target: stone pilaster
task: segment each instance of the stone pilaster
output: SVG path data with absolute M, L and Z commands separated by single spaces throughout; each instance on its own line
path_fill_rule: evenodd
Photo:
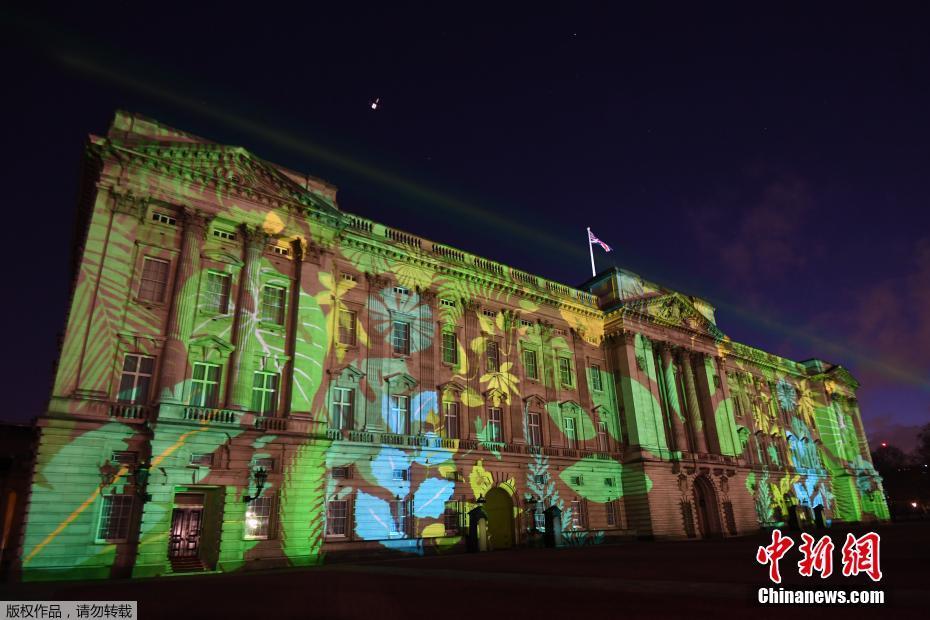
M 198 286 L 196 280 L 199 276 L 200 268 L 200 257 L 205 239 L 206 228 L 211 218 L 199 211 L 191 209 L 184 209 L 182 215 L 183 229 L 180 252 L 174 280 L 171 309 L 166 330 L 166 339 L 161 366 L 159 394 L 162 402 L 178 404 L 183 402 L 184 394 L 183 386 L 187 371 L 187 341 L 190 337 L 197 305 Z
M 228 386 L 228 407 L 246 411 L 251 405 L 253 363 L 255 340 L 254 336 L 259 320 L 260 289 L 261 283 L 260 273 L 262 254 L 268 238 L 266 233 L 259 227 L 242 226 L 244 245 L 244 264 L 242 269 L 234 323 L 234 350 L 230 364 Z
M 713 380 L 713 372 L 708 366 L 709 359 L 702 353 L 692 353 L 692 365 L 696 370 L 695 383 L 700 403 L 700 418 L 702 423 L 705 442 L 708 447 L 708 451 L 715 454 L 721 454 L 721 448 L 717 430 L 715 415 L 720 402 L 717 392 L 717 388 Z
M 473 394 L 480 394 L 481 390 L 479 381 L 481 364 L 483 360 L 475 353 L 470 345 L 473 340 L 481 335 L 477 313 L 481 306 L 475 301 L 463 299 L 464 337 L 463 343 L 469 371 L 467 382 L 467 390 Z M 469 439 L 477 439 L 477 434 L 475 421 L 482 411 L 482 408 L 469 407 L 465 401 L 461 406 L 461 414 L 467 426 L 462 437 Z

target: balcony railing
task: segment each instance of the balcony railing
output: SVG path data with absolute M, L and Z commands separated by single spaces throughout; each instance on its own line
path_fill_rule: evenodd
M 152 407 L 145 405 L 119 402 L 109 403 L 108 414 L 111 418 L 128 421 L 137 421 L 142 422 L 152 420 Z
M 243 412 L 223 409 L 189 406 L 183 408 L 183 419 L 193 421 L 233 425 L 238 425 Z

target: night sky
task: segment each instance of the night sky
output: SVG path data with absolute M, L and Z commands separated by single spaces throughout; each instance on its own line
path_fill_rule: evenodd
M 930 421 L 930 18 L 926 9 L 854 14 L 843 4 L 816 14 L 786 9 L 746 14 L 694 12 L 669 3 L 649 3 L 649 12 L 598 5 L 546 13 L 539 4 L 504 10 L 498 4 L 440 3 L 443 8 L 401 8 L 395 3 L 354 4 L 342 12 L 305 2 L 303 10 L 259 2 L 244 11 L 236 4 L 122 4 L 76 3 L 0 10 L 3 130 L 5 292 L 4 419 L 28 421 L 45 407 L 68 302 L 70 255 L 80 160 L 87 133 L 104 134 L 116 108 L 130 110 L 217 142 L 240 145 L 263 158 L 335 183 L 342 209 L 572 285 L 590 277 L 586 225 L 616 251 L 598 255 L 599 269 L 615 264 L 676 289 L 706 298 L 717 307 L 718 326 L 732 338 L 797 360 L 817 357 L 846 366 L 862 383 L 860 402 L 870 439 L 912 448 L 917 427 Z

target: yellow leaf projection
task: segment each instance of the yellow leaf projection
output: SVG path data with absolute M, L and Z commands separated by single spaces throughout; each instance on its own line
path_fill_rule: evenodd
M 493 477 L 490 472 L 484 469 L 483 462 L 480 458 L 474 466 L 473 466 L 469 475 L 469 482 L 475 497 L 484 496 L 493 486 Z

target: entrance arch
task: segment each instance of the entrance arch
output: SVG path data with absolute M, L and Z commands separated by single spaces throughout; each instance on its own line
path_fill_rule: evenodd
M 513 546 L 514 534 L 513 502 L 510 495 L 504 489 L 494 488 L 487 493 L 484 508 L 488 518 L 489 547 L 493 550 L 507 549 Z
M 706 476 L 698 476 L 694 481 L 694 495 L 697 508 L 697 514 L 701 533 L 703 538 L 716 538 L 722 536 L 722 531 L 719 508 L 715 491 L 713 485 Z

